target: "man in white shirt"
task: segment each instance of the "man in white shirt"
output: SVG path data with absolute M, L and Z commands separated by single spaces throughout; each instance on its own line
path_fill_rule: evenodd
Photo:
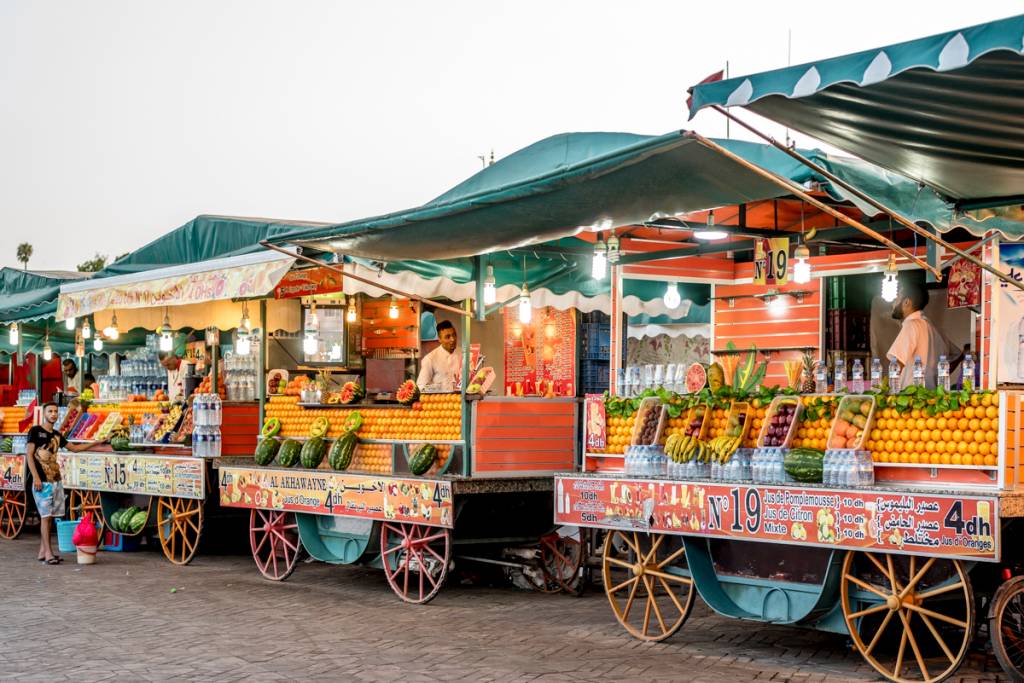
M 422 358 L 421 367 L 417 380 L 418 387 L 444 391 L 453 391 L 457 386 L 459 359 L 455 352 L 458 340 L 454 325 L 449 321 L 443 321 L 437 325 L 437 334 L 441 345 Z
M 168 398 L 171 402 L 177 402 L 185 399 L 184 390 L 184 379 L 188 372 L 189 368 L 187 363 L 183 362 L 176 352 L 160 352 L 158 357 L 161 364 L 167 372 Z
M 916 283 L 901 283 L 901 293 L 893 308 L 893 318 L 902 322 L 901 330 L 887 353 L 891 363 L 894 357 L 901 370 L 900 388 L 910 386 L 913 382 L 913 369 L 915 358 L 919 356 L 924 367 L 925 386 L 932 389 L 936 387 L 938 361 L 941 355 L 945 355 L 950 363 L 951 375 L 963 358 L 963 353 L 954 347 L 948 340 L 922 313 L 929 300 L 928 292 L 924 287 Z

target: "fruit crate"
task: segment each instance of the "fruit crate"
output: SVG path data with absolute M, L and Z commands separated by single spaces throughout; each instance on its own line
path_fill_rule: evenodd
M 859 450 L 863 448 L 866 437 L 870 432 L 873 424 L 875 409 L 875 397 L 868 395 L 848 395 L 841 399 L 831 426 L 827 443 L 830 450 L 847 449 Z
M 688 436 L 695 436 L 701 440 L 706 440 L 711 421 L 710 417 L 712 412 L 711 407 L 704 405 L 697 405 L 690 408 L 686 415 L 683 433 Z
M 609 365 L 596 362 L 588 362 L 584 361 L 581 365 L 580 382 L 581 387 L 587 389 L 598 389 L 601 391 L 589 391 L 586 393 L 599 393 L 609 387 Z
M 584 323 L 581 338 L 581 357 L 590 360 L 608 360 L 610 356 L 610 323 Z
M 740 436 L 742 441 L 748 435 L 753 419 L 753 415 L 754 411 L 748 403 L 744 401 L 733 401 L 728 412 L 725 433 L 726 436 Z M 735 431 L 738 426 L 740 431 Z
M 803 403 L 798 396 L 776 396 L 772 401 L 766 413 L 757 441 L 757 448 L 781 447 L 787 449 L 791 448 L 803 411 Z M 788 427 L 782 437 L 775 436 L 776 441 L 772 441 L 772 435 L 768 434 L 772 428 L 780 425 L 772 425 L 782 406 L 793 406 L 789 418 Z
M 630 441 L 631 446 L 656 444 L 660 442 L 666 420 L 664 407 L 659 398 L 649 397 L 644 399 L 639 406 Z M 648 420 L 655 421 L 655 431 L 651 440 L 640 440 Z M 654 417 L 647 418 L 653 411 Z

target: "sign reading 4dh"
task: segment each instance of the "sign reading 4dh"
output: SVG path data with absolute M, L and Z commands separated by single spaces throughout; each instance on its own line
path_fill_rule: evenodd
M 753 283 L 759 285 L 785 285 L 788 280 L 789 238 L 760 238 L 755 240 L 755 250 L 753 263 L 754 269 Z

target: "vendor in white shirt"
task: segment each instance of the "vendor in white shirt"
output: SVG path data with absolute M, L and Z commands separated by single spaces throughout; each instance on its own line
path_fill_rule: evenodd
M 186 397 L 184 391 L 184 378 L 189 372 L 189 364 L 183 361 L 177 351 L 164 352 L 160 351 L 158 357 L 160 363 L 167 372 L 168 398 L 171 402 L 183 401 Z
M 437 326 L 437 334 L 441 345 L 429 353 L 422 359 L 420 371 L 418 376 L 417 383 L 420 388 L 441 391 L 454 391 L 458 386 L 460 379 L 460 354 L 455 353 L 458 340 L 454 325 L 448 321 L 442 321 Z

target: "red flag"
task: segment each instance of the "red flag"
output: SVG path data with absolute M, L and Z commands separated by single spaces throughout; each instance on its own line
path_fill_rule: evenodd
M 720 70 L 711 74 L 695 85 L 700 85 L 720 81 L 724 79 L 724 70 Z M 688 109 L 692 110 L 692 101 L 693 99 L 692 94 L 694 85 L 687 90 L 690 94 L 686 101 Z

